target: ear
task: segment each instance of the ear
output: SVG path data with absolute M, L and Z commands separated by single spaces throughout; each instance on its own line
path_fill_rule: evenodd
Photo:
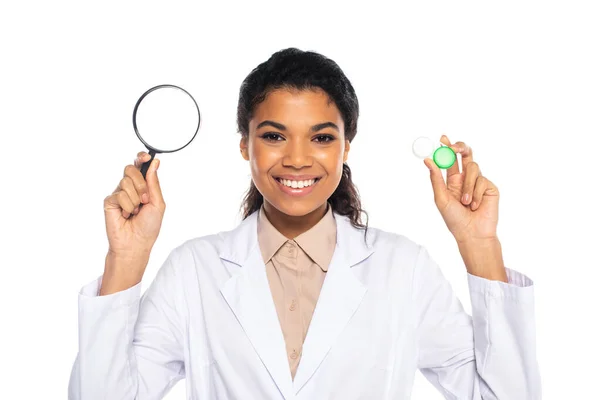
M 346 162 L 348 157 L 348 155 L 350 148 L 350 142 L 349 140 L 345 140 L 345 144 L 344 155 L 343 162 Z
M 247 137 L 245 137 L 243 136 L 240 141 L 240 151 L 242 155 L 243 158 L 247 161 L 249 161 L 248 142 Z

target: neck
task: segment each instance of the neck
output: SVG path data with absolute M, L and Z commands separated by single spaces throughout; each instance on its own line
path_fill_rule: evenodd
M 318 223 L 324 216 L 327 212 L 328 203 L 327 202 L 308 214 L 301 216 L 290 216 L 280 211 L 269 203 L 265 201 L 264 206 L 265 215 L 273 226 L 283 235 L 288 239 L 292 239 L 307 231 Z

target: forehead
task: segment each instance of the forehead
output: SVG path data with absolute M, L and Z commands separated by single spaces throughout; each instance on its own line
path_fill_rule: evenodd
M 270 92 L 266 97 L 265 100 L 256 107 L 254 111 L 252 120 L 250 122 L 250 127 L 253 128 L 265 119 L 273 120 L 291 126 L 296 125 L 322 123 L 320 122 L 330 121 L 335 123 L 341 127 L 343 119 L 336 105 L 324 91 L 319 89 L 309 90 L 278 89 Z

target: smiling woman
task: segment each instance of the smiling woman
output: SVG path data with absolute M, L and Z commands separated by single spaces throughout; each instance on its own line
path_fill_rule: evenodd
M 358 101 L 351 84 L 336 63 L 322 55 L 291 48 L 280 51 L 252 71 L 241 85 L 237 115 L 241 154 L 249 163 L 252 179 L 243 206 L 243 221 L 234 229 L 188 240 L 172 251 L 143 297 L 139 286 L 166 209 L 157 174 L 159 160 L 154 158 L 144 181 L 139 167 L 151 157 L 141 152 L 133 165 L 127 166 L 117 189 L 105 199 L 104 210 L 109 247 L 103 275 L 83 287 L 79 296 L 79 352 L 72 370 L 69 399 L 160 399 L 178 381 L 185 378 L 188 399 L 409 399 L 416 370 L 420 370 L 447 399 L 540 399 L 540 381 L 535 350 L 532 280 L 516 271 L 504 267 L 500 244 L 496 236 L 499 190 L 481 172 L 468 145 L 442 137 L 443 143 L 461 155 L 462 173 L 456 163 L 448 169 L 447 183 L 433 161 L 427 160 L 436 205 L 459 246 L 467 270 L 474 317 L 469 316 L 427 250 L 405 236 L 361 224 L 361 203 L 347 163 L 351 142 L 357 133 Z
M 327 94 L 322 91 L 291 91 L 287 89 L 281 89 L 270 92 L 264 101 L 257 106 L 249 125 L 249 132 L 243 136 L 240 144 L 244 158 L 251 161 L 252 181 L 249 196 L 254 198 L 255 202 L 246 204 L 245 218 L 254 212 L 263 199 L 265 211 L 276 228 L 283 232 L 282 227 L 289 227 L 292 217 L 308 225 L 312 226 L 325 215 L 328 201 L 339 186 L 343 169 L 342 165 L 347 159 L 350 144 L 344 135 L 342 118 L 335 104 L 330 103 Z M 335 211 L 338 203 L 331 199 Z M 349 177 L 345 185 L 353 185 Z M 360 205 L 360 200 L 356 196 L 355 203 Z M 338 196 L 348 194 L 340 190 Z
M 358 100 L 350 81 L 335 62 L 317 53 L 290 48 L 274 54 L 271 58 L 254 69 L 241 85 L 238 108 L 238 131 L 242 135 L 240 146 L 243 157 L 251 163 L 252 180 L 243 205 L 245 219 L 264 204 L 265 212 L 276 228 L 284 232 L 291 230 L 289 237 L 307 227 L 312 226 L 325 215 L 329 203 L 337 214 L 348 216 L 354 226 L 364 228 L 366 233 L 368 224 L 362 224 L 361 213 L 368 214 L 362 209 L 358 191 L 352 181 L 350 168 L 346 163 L 351 142 L 356 135 L 359 112 Z

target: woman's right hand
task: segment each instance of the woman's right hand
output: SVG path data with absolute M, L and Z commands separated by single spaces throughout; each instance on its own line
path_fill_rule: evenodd
M 118 279 L 130 280 L 129 284 L 116 286 L 129 286 L 136 283 L 141 279 L 147 264 L 152 247 L 157 240 L 166 206 L 162 194 L 156 170 L 161 162 L 155 158 L 148 169 L 145 181 L 140 170 L 142 164 L 151 158 L 147 152 L 139 152 L 133 165 L 126 165 L 123 177 L 112 194 L 105 198 L 104 203 L 105 223 L 109 246 L 103 280 Z M 103 289 L 107 286 L 103 282 Z

